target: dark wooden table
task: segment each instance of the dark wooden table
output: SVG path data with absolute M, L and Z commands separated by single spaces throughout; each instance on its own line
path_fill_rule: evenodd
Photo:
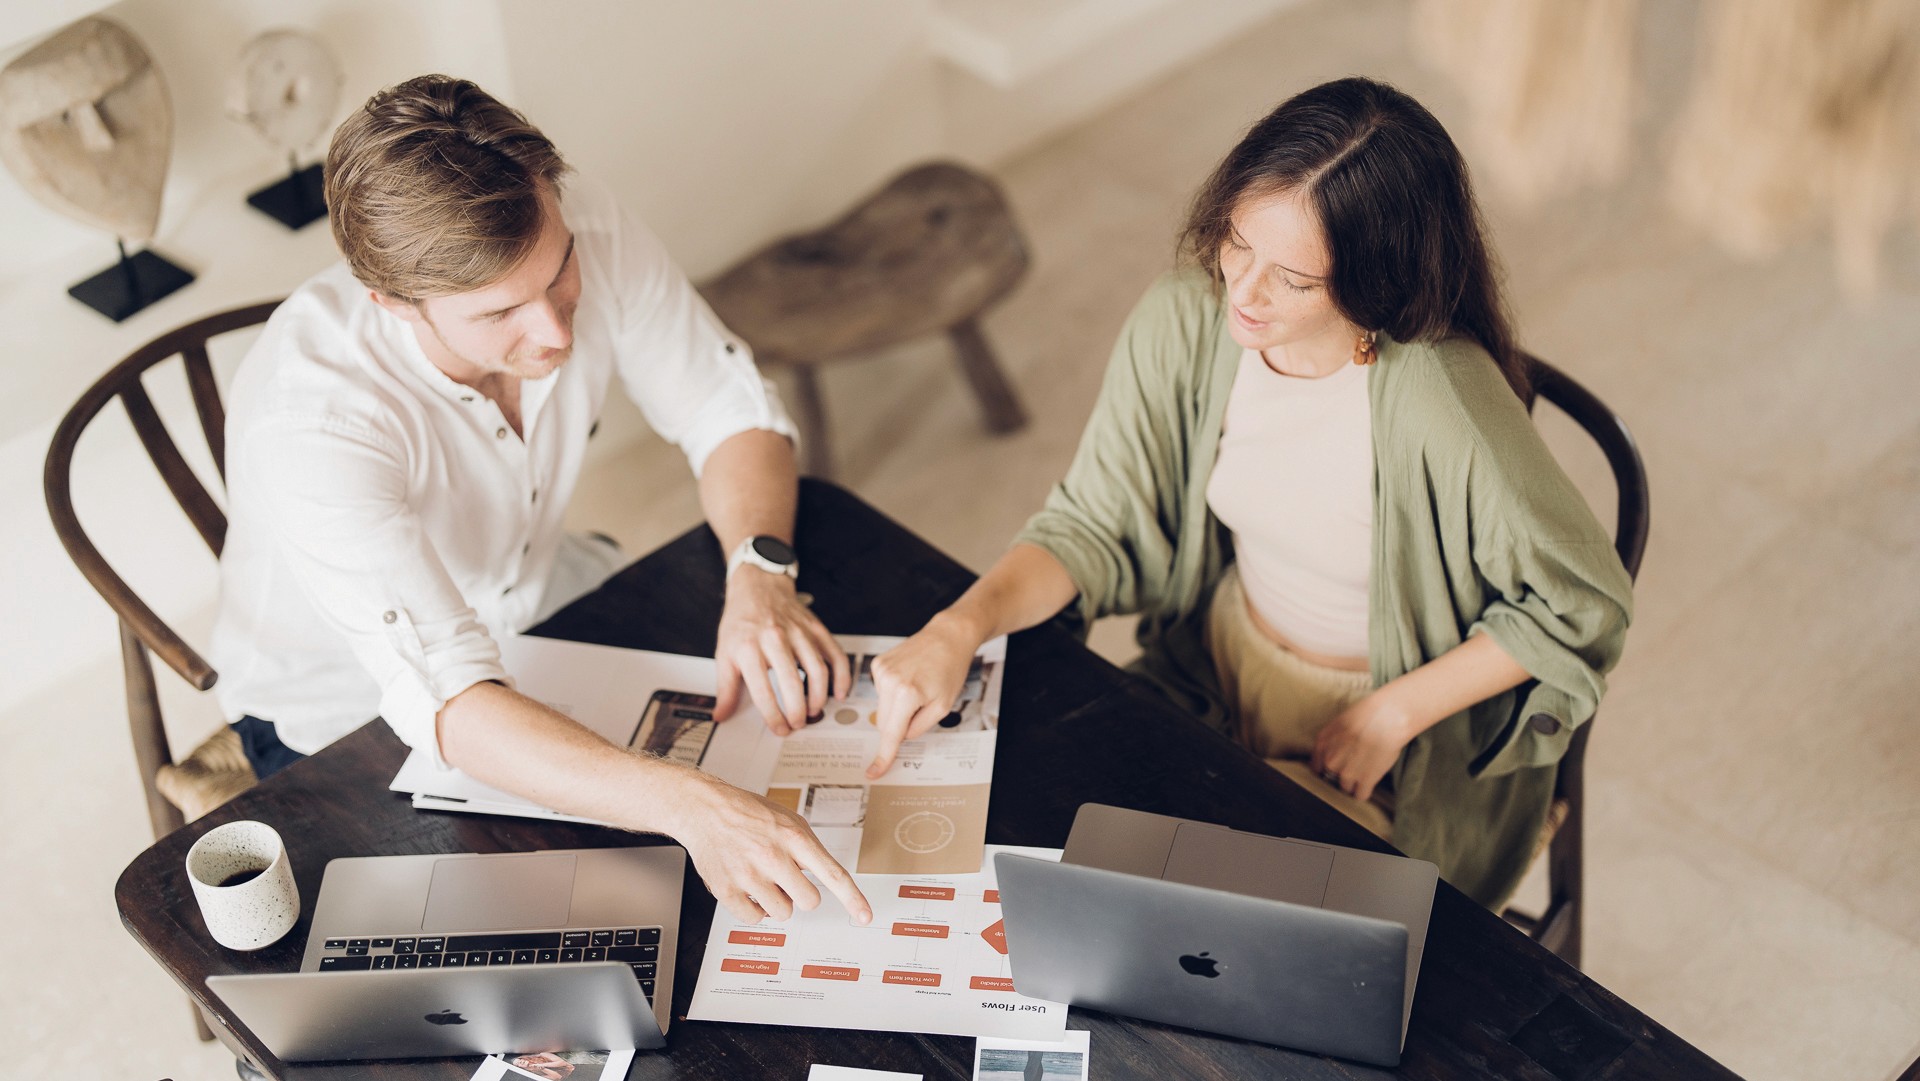
M 1443 883 L 1437 895 L 1403 1063 L 1395 1072 L 1088 1011 L 1073 1011 L 1069 1027 L 1092 1030 L 1092 1077 L 1162 1081 L 1264 1078 L 1510 1078 L 1531 1081 L 1645 1078 L 1733 1078 L 1729 1071 Z M 1380 842 L 1227 740 L 1171 709 L 1061 630 L 1047 625 L 1013 637 L 1005 682 L 988 841 L 1061 847 L 1080 804 L 1093 801 L 1212 821 L 1243 829 L 1380 849 Z M 376 721 L 141 853 L 117 881 L 116 902 L 128 930 L 265 1070 L 282 1077 L 466 1079 L 478 1059 L 290 1068 L 274 1059 L 205 987 L 208 975 L 296 970 L 308 930 L 306 915 L 282 943 L 251 955 L 227 951 L 208 938 L 182 869 L 185 851 L 200 834 L 225 821 L 252 817 L 275 825 L 286 840 L 308 914 L 328 859 L 347 856 L 626 845 L 636 837 L 604 828 L 419 812 L 386 787 L 407 749 Z M 685 1022 L 715 904 L 689 871 L 668 1050 L 637 1055 L 632 1078 L 800 1081 L 814 1061 L 924 1074 L 930 1080 L 963 1081 L 971 1076 L 972 1040 L 957 1037 Z M 909 634 L 969 585 L 971 573 L 845 491 L 811 480 L 803 485 L 797 545 L 804 558 L 801 583 L 829 627 L 850 633 Z M 702 526 L 641 560 L 537 629 L 543 635 L 627 647 L 710 656 L 723 593 L 724 567 L 716 539 Z

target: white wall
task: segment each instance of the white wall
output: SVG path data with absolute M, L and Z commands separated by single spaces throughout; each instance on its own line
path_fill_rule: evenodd
M 932 68 L 922 43 L 925 0 L 809 0 L 805 3 L 768 3 L 749 0 L 635 4 L 628 0 L 571 0 L 557 20 L 554 5 L 536 0 L 503 0 L 501 7 L 519 105 L 581 170 L 603 178 L 659 235 L 690 275 L 705 276 L 774 236 L 831 216 L 905 164 L 939 152 L 941 142 Z
M 1011 157 L 1229 39 L 1233 35 L 1300 0 L 981 0 L 982 15 L 1001 15 L 999 22 L 1014 23 L 1079 14 L 1078 9 L 1106 7 L 1109 13 L 1132 8 L 1129 18 L 1110 13 L 1097 38 L 1074 48 L 1047 49 L 1047 42 L 1020 42 L 1018 29 L 1010 50 L 1050 54 L 1050 62 L 1030 66 L 1013 63 L 1020 76 L 1009 81 L 981 79 L 955 66 L 940 71 L 939 96 L 949 150 L 970 161 L 995 162 Z M 967 14 L 967 0 L 955 0 L 956 11 Z

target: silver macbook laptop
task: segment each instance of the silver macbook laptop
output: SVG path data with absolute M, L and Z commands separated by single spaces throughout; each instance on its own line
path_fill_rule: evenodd
M 677 845 L 519 853 L 395 856 L 335 859 L 326 868 L 299 974 L 221 978 L 210 986 L 280 1059 L 291 1061 L 433 1056 L 478 1051 L 536 1050 L 560 1038 L 556 1019 L 572 1016 L 580 1023 L 560 1041 L 572 1048 L 660 1047 L 669 1023 L 685 854 Z M 399 1019 L 396 1027 L 346 1022 L 348 1015 L 363 1017 L 355 996 L 392 1002 L 384 1011 Z M 610 974 L 622 975 L 631 990 L 604 1001 Z
M 209 977 L 208 986 L 277 1057 L 286 1062 L 322 1062 L 384 1058 L 418 1058 L 474 1054 L 657 1047 L 665 1042 L 651 1009 L 627 965 L 605 962 L 588 964 L 502 967 L 470 970 L 427 969 L 339 972 L 308 972 Z
M 1079 810 L 1061 863 L 1001 854 L 995 860 L 1013 978 L 1021 994 L 1386 1066 L 1398 1065 L 1438 875 L 1434 864 L 1398 856 L 1241 832 L 1220 826 L 1090 803 Z

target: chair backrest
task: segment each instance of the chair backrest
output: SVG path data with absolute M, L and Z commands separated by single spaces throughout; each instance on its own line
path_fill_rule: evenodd
M 1608 461 L 1614 477 L 1617 492 L 1614 546 L 1630 578 L 1637 578 L 1649 531 L 1650 500 L 1645 465 L 1633 436 L 1623 421 L 1597 396 L 1563 372 L 1537 357 L 1531 357 L 1536 400 L 1546 400 L 1561 410 L 1593 438 Z M 1561 796 L 1579 790 L 1590 725 L 1578 727 L 1560 764 L 1556 789 Z
M 1648 540 L 1650 506 L 1646 467 L 1631 433 L 1622 420 L 1596 396 L 1565 373 L 1536 357 L 1533 361 L 1536 398 L 1554 404 L 1594 439 L 1611 467 L 1617 492 L 1614 546 L 1630 578 L 1636 578 Z M 1549 851 L 1549 906 L 1536 923 L 1533 936 L 1576 967 L 1580 965 L 1584 851 L 1584 756 L 1593 725 L 1579 725 L 1557 767 L 1555 795 L 1567 804 L 1567 817 L 1555 832 Z
M 1621 419 L 1595 395 L 1565 373 L 1534 356 L 1534 383 L 1537 398 L 1548 401 L 1565 413 L 1595 440 L 1612 469 L 1618 495 L 1614 539 L 1616 550 L 1631 579 L 1637 577 L 1649 531 L 1650 500 L 1645 465 L 1632 434 Z
M 213 687 L 218 673 L 146 605 L 106 561 L 81 526 L 74 509 L 70 483 L 74 451 L 86 427 L 116 397 L 163 481 L 209 549 L 217 556 L 224 547 L 226 517 L 179 450 L 141 381 L 148 369 L 179 356 L 194 407 L 217 472 L 224 478 L 224 410 L 206 344 L 216 336 L 265 322 L 280 301 L 270 301 L 212 315 L 172 331 L 138 349 L 90 386 L 59 423 L 50 446 L 43 475 L 46 500 L 55 531 L 71 559 L 118 616 L 133 741 L 157 837 L 181 825 L 181 814 L 153 786 L 158 767 L 171 761 L 147 651 L 157 654 L 191 686 L 203 691 Z

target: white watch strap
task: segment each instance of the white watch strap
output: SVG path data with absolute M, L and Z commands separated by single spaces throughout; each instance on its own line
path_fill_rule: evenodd
M 754 537 L 749 537 L 741 542 L 735 549 L 728 560 L 727 577 L 729 581 L 738 567 L 742 565 L 750 565 L 769 573 L 797 579 L 797 562 L 786 565 L 776 563 L 761 556 L 753 547 Z

